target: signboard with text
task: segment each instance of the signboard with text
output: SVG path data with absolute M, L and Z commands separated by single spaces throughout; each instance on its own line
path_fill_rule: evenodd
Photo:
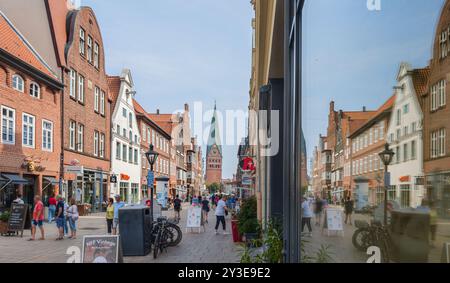
M 83 240 L 82 253 L 82 263 L 118 263 L 122 261 L 121 257 L 119 236 L 104 235 L 106 236 L 84 236 Z
M 21 237 L 23 237 L 23 231 L 25 227 L 25 223 L 27 219 L 28 206 L 24 204 L 19 204 L 13 203 L 11 208 L 10 217 L 8 223 L 8 230 L 12 232 L 21 232 Z

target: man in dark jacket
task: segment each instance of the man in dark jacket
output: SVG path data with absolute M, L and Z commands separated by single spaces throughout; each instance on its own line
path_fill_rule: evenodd
M 349 221 L 350 223 L 348 224 L 352 225 L 352 217 L 354 206 L 354 204 L 353 199 L 352 201 L 350 197 L 347 197 L 347 199 L 344 204 L 345 214 L 346 215 L 345 219 L 345 223 L 346 225 Z

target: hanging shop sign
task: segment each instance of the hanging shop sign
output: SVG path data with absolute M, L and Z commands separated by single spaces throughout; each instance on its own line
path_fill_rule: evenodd
M 240 162 L 239 164 L 242 171 L 247 172 L 252 172 L 256 170 L 256 168 L 254 164 L 254 160 L 250 157 L 244 157 Z
M 120 174 L 121 180 L 125 181 L 129 181 L 130 180 L 130 176 L 125 174 Z
M 410 181 L 411 177 L 409 176 L 403 176 L 399 178 L 399 181 L 403 183 L 411 182 Z
M 119 183 L 118 182 L 117 176 L 115 175 L 111 175 L 110 178 L 110 183 L 115 184 Z
M 244 175 L 243 177 L 242 175 L 242 182 L 241 180 L 242 185 L 251 186 L 253 183 L 253 179 L 252 177 L 248 175 Z

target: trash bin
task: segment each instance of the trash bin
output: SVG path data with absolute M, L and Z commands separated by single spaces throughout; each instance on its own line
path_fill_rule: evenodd
M 151 230 L 152 222 L 150 212 L 150 208 L 142 205 L 137 206 L 129 206 L 119 209 L 119 231 L 123 254 L 125 256 L 145 256 L 149 254 L 151 250 Z
M 402 211 L 399 210 L 391 212 L 391 237 L 394 248 L 394 258 L 397 262 L 404 263 L 428 263 L 428 256 L 430 248 L 429 246 L 430 224 L 430 217 L 428 213 L 415 211 Z
M 232 220 L 231 222 L 232 234 L 233 238 L 233 242 L 238 243 L 236 242 L 241 242 L 241 235 L 239 234 L 238 225 L 238 220 Z

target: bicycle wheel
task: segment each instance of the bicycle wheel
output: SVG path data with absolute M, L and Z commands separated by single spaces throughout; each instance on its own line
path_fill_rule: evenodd
M 370 234 L 369 236 L 369 231 L 366 229 L 360 229 L 354 232 L 352 239 L 352 242 L 355 247 L 356 248 L 360 251 L 366 251 L 369 246 L 370 246 L 369 240 Z
M 182 231 L 180 227 L 174 224 L 169 223 L 166 227 L 168 235 L 168 240 L 167 238 L 168 246 L 174 247 L 172 246 L 176 246 L 181 242 L 182 238 Z
M 156 236 L 153 248 L 153 258 L 156 259 L 158 255 L 158 253 L 160 249 L 160 243 L 161 235 L 161 231 L 158 231 L 158 232 Z

